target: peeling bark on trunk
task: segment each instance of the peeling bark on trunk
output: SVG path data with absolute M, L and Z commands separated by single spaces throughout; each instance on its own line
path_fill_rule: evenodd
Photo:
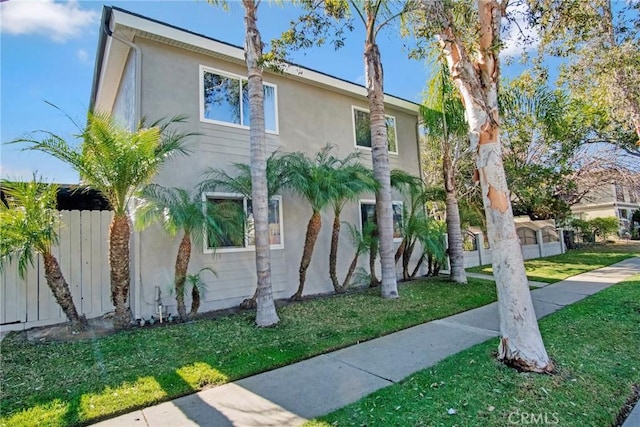
M 56 258 L 50 253 L 43 254 L 44 262 L 45 275 L 47 283 L 53 294 L 56 300 L 71 323 L 72 330 L 76 331 L 80 331 L 85 329 L 87 325 L 87 321 L 85 315 L 79 315 L 75 305 L 68 285 L 62 273 Z
M 380 53 L 375 40 L 375 33 L 374 28 L 376 16 L 372 10 L 367 9 L 367 38 L 365 42 L 364 53 L 365 68 L 370 114 L 372 161 L 374 176 L 381 186 L 376 194 L 376 208 L 382 278 L 381 294 L 383 298 L 398 298 L 394 253 L 393 228 L 393 214 L 391 192 L 389 157 L 385 115 L 383 85 L 383 71 Z
M 114 215 L 109 228 L 109 254 L 111 293 L 112 302 L 115 308 L 114 325 L 115 329 L 123 329 L 128 327 L 131 322 L 131 313 L 127 304 L 130 285 L 130 229 L 129 220 L 126 215 Z
M 296 301 L 302 299 L 302 296 L 306 279 L 306 272 L 309 267 L 315 244 L 321 228 L 321 217 L 320 213 L 314 211 L 308 223 L 303 252 L 299 269 L 299 286 L 295 294 L 290 299 Z
M 448 251 L 450 266 L 450 280 L 456 283 L 467 283 L 467 279 L 464 264 L 463 241 L 461 229 L 458 202 L 456 194 L 456 188 L 454 168 L 450 153 L 450 148 L 448 143 L 443 145 L 443 174 L 445 186 L 446 221 L 447 227 L 448 247 Z
M 447 59 L 450 73 L 462 95 L 470 130 L 471 149 L 476 152 L 476 165 L 481 186 L 487 223 L 487 232 L 493 253 L 493 269 L 497 287 L 500 318 L 501 341 L 498 351 L 498 359 L 528 371 L 550 372 L 554 369 L 545 349 L 539 330 L 528 286 L 521 249 L 516 232 L 503 164 L 499 135 L 499 120 L 497 96 L 497 87 L 499 79 L 498 53 L 494 46 L 499 37 L 501 14 L 501 4 L 494 0 L 478 0 L 480 46 L 476 58 L 472 60 L 454 30 L 450 13 L 441 2 L 435 3 L 443 27 L 438 39 Z M 422 3 L 425 7 L 432 8 L 434 4 Z
M 257 8 L 259 3 L 254 0 L 243 0 L 245 11 L 245 59 L 248 71 L 248 90 L 250 114 L 250 158 L 252 189 L 252 203 L 254 219 L 257 281 L 257 303 L 256 324 L 260 327 L 267 327 L 277 324 L 279 320 L 274 303 L 271 283 L 270 248 L 268 222 L 268 197 L 266 167 L 266 143 L 264 113 L 264 97 L 262 75 L 262 70 L 259 64 L 262 53 L 263 46 L 257 24 Z
M 187 314 L 185 304 L 185 286 L 186 278 L 191 252 L 191 241 L 189 232 L 185 232 L 178 249 L 175 266 L 175 287 L 177 307 L 179 317 L 183 321 L 187 319 Z

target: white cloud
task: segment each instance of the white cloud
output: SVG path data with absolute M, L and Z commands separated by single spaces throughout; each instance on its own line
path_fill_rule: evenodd
M 89 62 L 88 60 L 89 56 L 86 50 L 82 49 L 79 49 L 76 53 L 77 57 L 80 62 L 84 64 Z
M 500 53 L 501 57 L 509 56 L 514 57 L 522 55 L 522 53 L 531 51 L 536 49 L 540 42 L 539 34 L 536 29 L 530 27 L 527 23 L 526 15 L 529 11 L 528 5 L 524 2 L 516 4 L 514 7 L 507 9 L 510 17 L 510 23 L 503 17 L 503 30 L 501 36 L 502 41 L 504 45 Z
M 80 35 L 83 28 L 94 25 L 98 19 L 98 12 L 90 10 L 82 10 L 76 0 L 71 0 L 63 3 L 50 0 L 37 0 L 33 1 L 23 0 L 9 0 L 0 3 L 0 32 L 13 35 L 20 35 L 37 34 L 46 36 L 57 42 L 63 42 L 70 38 Z

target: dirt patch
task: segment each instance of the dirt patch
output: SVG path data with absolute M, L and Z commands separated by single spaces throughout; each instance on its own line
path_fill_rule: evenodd
M 66 342 L 89 340 L 95 338 L 107 336 L 115 333 L 111 316 L 107 314 L 105 316 L 88 320 L 88 326 L 84 331 L 76 332 L 72 330 L 71 325 L 67 323 L 41 327 L 33 328 L 18 333 L 22 338 L 31 343 Z
M 30 343 L 71 342 L 90 340 L 111 335 L 118 332 L 114 327 L 112 318 L 114 313 L 108 313 L 101 317 L 88 320 L 88 327 L 83 331 L 77 332 L 73 331 L 69 323 L 38 327 L 11 333 L 12 339 L 26 341 Z M 324 293 L 303 296 L 301 301 L 293 302 L 288 299 L 275 299 L 276 309 L 292 304 L 299 304 L 318 299 L 339 298 L 348 295 L 367 292 L 368 286 L 349 288 L 344 294 Z M 229 308 L 199 313 L 192 319 L 187 322 L 205 319 L 216 319 L 240 313 L 255 312 L 255 309 L 244 310 L 238 307 Z M 161 324 L 157 322 L 151 325 L 140 326 L 134 323 L 127 329 L 144 329 L 162 327 L 177 324 L 177 322 L 165 322 Z M 399 282 L 400 287 L 406 282 Z

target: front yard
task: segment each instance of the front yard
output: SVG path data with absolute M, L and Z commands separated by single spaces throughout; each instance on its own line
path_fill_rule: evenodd
M 250 312 L 225 317 L 157 328 L 134 329 L 106 337 L 67 343 L 33 343 L 25 340 L 23 334 L 11 334 L 1 344 L 1 425 L 14 426 L 37 425 L 41 426 L 74 425 L 87 423 L 285 365 L 342 347 L 490 303 L 497 298 L 493 282 L 473 279 L 466 285 L 455 285 L 441 279 L 426 279 L 400 285 L 400 300 L 381 300 L 376 289 L 288 305 L 280 310 L 281 323 L 275 328 L 255 329 Z M 543 260 L 527 261 L 527 270 L 533 280 L 555 281 L 563 277 L 607 265 L 639 253 L 635 250 L 610 253 L 606 249 L 594 256 L 589 252 L 571 253 Z M 496 347 L 493 342 L 474 350 L 473 362 L 495 368 L 491 352 Z M 563 343 L 584 350 L 584 336 L 578 334 Z M 620 317 L 610 312 L 615 301 L 612 297 L 604 306 L 603 317 Z M 461 390 L 478 387 L 476 374 Z

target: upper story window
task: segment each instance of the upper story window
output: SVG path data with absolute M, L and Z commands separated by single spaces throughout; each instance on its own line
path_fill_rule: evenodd
M 241 195 L 229 193 L 208 193 L 204 195 L 204 200 L 208 203 L 214 204 L 219 203 L 236 203 L 238 207 L 244 211 L 246 219 L 244 225 L 242 233 L 237 235 L 225 235 L 215 248 L 206 238 L 205 248 L 205 252 L 213 252 L 214 249 L 219 252 L 226 252 L 252 250 L 255 246 L 255 234 L 252 203 L 251 199 L 249 199 Z M 281 204 L 282 200 L 280 196 L 275 196 L 270 199 L 268 212 L 270 249 L 280 249 L 284 248 L 282 226 L 283 222 Z
M 355 143 L 356 147 L 371 149 L 372 146 L 370 124 L 370 114 L 368 110 L 355 107 L 352 107 L 353 112 L 354 132 Z M 387 115 L 385 116 L 388 146 L 389 153 L 396 154 L 398 153 L 397 146 L 397 133 L 395 117 Z
M 401 201 L 392 201 L 393 215 L 393 233 L 394 241 L 401 241 L 402 239 L 403 204 Z M 361 230 L 364 230 L 364 225 L 368 222 L 376 223 L 376 205 L 374 200 L 362 200 L 360 203 L 361 225 Z
M 236 75 L 201 66 L 201 120 L 209 122 L 245 128 L 250 126 L 249 113 L 249 103 L 247 79 Z M 277 89 L 275 85 L 263 82 L 264 96 L 265 130 L 270 133 L 278 133 L 277 104 Z

